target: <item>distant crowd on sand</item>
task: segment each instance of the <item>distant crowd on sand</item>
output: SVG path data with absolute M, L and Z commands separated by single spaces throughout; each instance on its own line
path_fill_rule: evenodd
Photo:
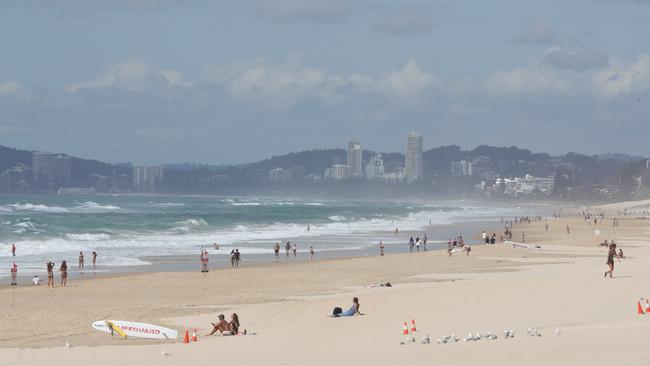
M 66 260 L 63 259 L 59 267 L 60 279 L 61 277 L 60 286 L 62 287 L 66 287 L 69 268 Z M 45 265 L 48 279 L 47 287 L 55 287 L 54 270 L 56 264 L 49 260 Z M 11 285 L 16 287 L 17 281 L 18 266 L 14 260 L 11 270 Z M 80 251 L 78 258 L 78 269 L 81 275 L 85 269 L 85 257 L 83 251 Z M 92 255 L 91 258 L 93 270 L 96 270 L 97 259 L 98 255 L 96 251 L 92 251 Z M 36 274 L 32 279 L 32 284 L 38 286 L 42 283 L 40 277 Z M 12 256 L 16 258 L 16 245 L 12 243 L 11 250 Z
M 289 258 L 292 254 L 294 258 L 297 257 L 298 249 L 296 244 L 294 242 L 293 244 L 288 240 L 284 246 L 286 258 Z M 274 256 L 279 259 L 281 246 L 279 242 L 276 242 L 273 247 Z M 309 254 L 309 258 L 310 262 L 313 262 L 315 254 L 315 251 L 313 247 L 314 246 L 310 246 L 308 254 Z

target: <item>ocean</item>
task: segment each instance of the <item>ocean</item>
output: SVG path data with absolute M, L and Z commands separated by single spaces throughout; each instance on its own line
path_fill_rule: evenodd
M 209 250 L 212 262 L 227 263 L 231 249 L 239 248 L 243 259 L 272 260 L 273 243 L 280 241 L 283 249 L 286 241 L 297 243 L 300 253 L 305 253 L 311 245 L 315 248 L 318 258 L 361 255 L 375 253 L 379 239 L 387 246 L 387 252 L 404 250 L 408 237 L 394 236 L 395 227 L 404 232 L 427 232 L 430 249 L 442 248 L 447 239 L 458 234 L 454 225 L 490 222 L 496 225 L 501 217 L 531 214 L 530 210 L 469 201 L 364 201 L 204 196 L 95 195 L 53 195 L 1 195 L 0 200 L 0 277 L 8 277 L 11 263 L 15 260 L 22 275 L 44 273 L 45 263 L 50 260 L 58 265 L 64 258 L 72 269 L 76 269 L 79 250 L 84 252 L 88 270 L 92 251 L 98 252 L 98 271 L 106 272 L 137 268 L 145 271 L 163 258 L 170 263 L 176 258 L 198 258 L 202 246 Z M 17 246 L 16 258 L 11 256 L 11 243 Z M 213 242 L 221 245 L 218 251 L 213 249 Z

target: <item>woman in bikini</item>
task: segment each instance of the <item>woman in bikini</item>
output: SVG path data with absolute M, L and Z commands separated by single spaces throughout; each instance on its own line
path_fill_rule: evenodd
M 64 287 L 67 285 L 67 271 L 68 269 L 67 264 L 65 260 L 63 260 L 60 267 L 61 277 L 61 286 Z

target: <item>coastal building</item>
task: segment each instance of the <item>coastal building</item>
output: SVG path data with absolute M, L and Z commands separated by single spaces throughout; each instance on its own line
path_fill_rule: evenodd
M 32 152 L 32 173 L 33 181 L 37 184 L 51 184 L 51 183 L 63 185 L 70 181 L 71 173 L 71 157 L 61 154 L 56 154 L 45 152 Z
M 270 172 L 269 173 L 269 178 L 271 182 L 276 183 L 285 183 L 290 180 L 290 171 L 279 167 L 268 171 Z
M 412 183 L 420 179 L 421 179 L 423 173 L 422 166 L 423 141 L 423 137 L 415 132 L 411 132 L 407 138 L 405 161 L 405 178 L 408 183 Z
M 384 174 L 384 180 L 386 183 L 393 184 L 401 183 L 405 181 L 405 169 L 402 167 L 397 167 L 390 172 Z
M 28 190 L 30 186 L 29 182 L 31 177 L 30 173 L 31 169 L 24 165 L 19 163 L 17 166 L 10 168 L 6 170 L 0 174 L 0 191 L 23 191 Z
M 473 163 L 465 160 L 455 161 L 451 162 L 451 175 L 455 177 L 466 176 L 473 176 Z
M 335 164 L 326 170 L 324 175 L 325 179 L 330 179 L 339 181 L 344 180 L 349 178 L 349 168 L 347 165 Z
M 358 177 L 363 175 L 362 164 L 362 149 L 360 143 L 356 140 L 350 140 L 348 145 L 347 154 L 347 164 L 349 168 L 349 177 Z
M 136 190 L 145 191 L 152 191 L 155 189 L 155 185 L 157 181 L 163 178 L 163 166 L 137 166 L 133 168 L 133 172 L 132 176 L 133 180 L 133 185 Z
M 514 197 L 523 197 L 538 194 L 548 196 L 553 192 L 554 184 L 554 177 L 536 177 L 529 175 L 523 177 L 507 178 L 500 178 L 496 180 L 495 187 L 501 187 L 504 195 Z
M 385 171 L 383 161 L 381 154 L 377 154 L 369 159 L 369 161 L 366 167 L 366 178 L 370 180 L 383 179 Z

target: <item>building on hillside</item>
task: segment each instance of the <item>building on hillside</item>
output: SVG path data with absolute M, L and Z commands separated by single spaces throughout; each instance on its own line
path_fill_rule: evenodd
M 363 176 L 362 163 L 362 149 L 360 143 L 356 140 L 350 140 L 348 145 L 347 154 L 347 159 L 346 161 L 349 168 L 349 177 L 356 177 Z
M 377 154 L 369 159 L 368 163 L 366 166 L 366 178 L 370 180 L 383 179 L 385 171 L 384 167 L 383 160 L 380 154 Z
M 348 165 L 334 164 L 330 168 L 326 169 L 324 175 L 325 179 L 338 180 L 336 181 L 344 180 L 349 178 L 349 169 Z
M 65 185 L 70 181 L 71 175 L 71 157 L 61 154 L 56 154 L 45 152 L 32 152 L 32 175 L 33 181 L 37 184 L 52 184 Z
M 163 166 L 137 166 L 133 168 L 133 172 L 132 176 L 133 182 L 133 186 L 136 190 L 143 191 L 154 191 L 155 189 L 156 182 L 163 178 Z
M 405 159 L 405 178 L 408 183 L 412 183 L 422 178 L 423 171 L 422 166 L 423 142 L 423 137 L 415 132 L 411 132 L 407 137 L 407 141 Z
M 469 161 L 465 160 L 460 161 L 455 161 L 451 162 L 451 175 L 455 177 L 468 176 L 473 176 L 473 163 Z
M 290 179 L 290 171 L 279 167 L 268 171 L 270 172 L 269 173 L 269 178 L 271 182 L 276 183 L 285 183 L 289 181 Z
M 554 181 L 554 177 L 535 177 L 527 174 L 525 177 L 507 178 L 501 178 L 497 179 L 494 186 L 497 187 L 501 187 L 503 194 L 507 196 L 516 197 L 523 197 L 538 194 L 548 196 L 553 193 Z

